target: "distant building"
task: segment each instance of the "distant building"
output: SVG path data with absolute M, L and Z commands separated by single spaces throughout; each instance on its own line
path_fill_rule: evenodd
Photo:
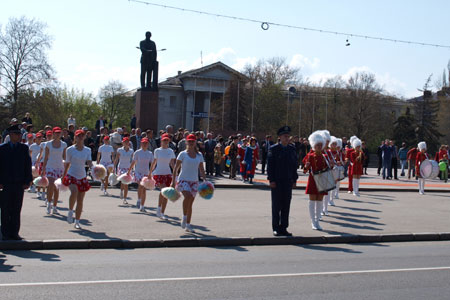
M 210 107 L 212 102 L 219 101 L 224 101 L 224 96 L 229 86 L 230 80 L 247 80 L 246 76 L 221 62 L 217 62 L 207 66 L 185 72 L 179 71 L 177 75 L 159 83 L 159 100 L 158 123 L 158 129 L 162 129 L 168 124 L 172 125 L 176 128 L 182 127 L 191 130 L 203 130 L 205 131 L 209 129 Z

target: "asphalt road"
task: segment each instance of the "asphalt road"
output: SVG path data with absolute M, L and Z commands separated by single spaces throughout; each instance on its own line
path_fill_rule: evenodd
M 0 299 L 145 299 L 366 299 L 450 299 L 450 242 L 415 242 L 413 243 L 288 246 L 209 248 L 191 248 L 112 250 L 13 251 L 0 253 Z

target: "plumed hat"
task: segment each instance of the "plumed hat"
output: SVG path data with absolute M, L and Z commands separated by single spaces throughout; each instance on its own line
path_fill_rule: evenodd
M 324 140 L 330 142 L 331 140 L 330 132 L 327 130 L 321 130 L 319 131 L 322 136 L 323 136 Z
M 342 140 L 343 139 L 339 138 L 337 140 L 337 147 L 342 148 Z
M 361 146 L 362 143 L 360 139 L 356 137 L 351 141 L 352 146 L 354 149 L 359 146 Z
M 321 132 L 319 131 L 314 131 L 308 138 L 308 140 L 312 148 L 314 148 L 316 144 L 322 144 L 322 148 L 325 147 L 325 140 Z
M 423 142 L 418 143 L 418 147 L 420 151 L 424 149 L 426 150 L 427 148 L 426 142 L 422 141 Z
M 350 139 L 350 144 L 352 144 L 352 141 L 356 138 L 358 137 L 356 136 L 351 136 Z
M 337 146 L 338 144 L 338 140 L 335 136 L 331 136 L 330 143 L 329 142 L 330 145 L 336 143 Z

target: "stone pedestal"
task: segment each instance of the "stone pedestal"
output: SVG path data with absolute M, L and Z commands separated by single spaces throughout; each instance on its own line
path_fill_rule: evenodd
M 147 91 L 141 90 L 137 91 L 136 98 L 136 109 L 137 127 L 141 128 L 143 132 L 148 129 L 152 129 L 157 135 L 158 125 L 158 113 L 159 93 L 155 91 Z

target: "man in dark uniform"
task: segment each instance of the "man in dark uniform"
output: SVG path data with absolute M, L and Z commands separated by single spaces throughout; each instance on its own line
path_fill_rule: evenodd
M 273 234 L 276 236 L 293 236 L 287 230 L 289 223 L 289 215 L 292 192 L 292 188 L 296 186 L 296 181 L 298 177 L 297 170 L 297 157 L 295 147 L 289 144 L 290 134 L 291 130 L 289 126 L 284 126 L 278 130 L 279 143 L 270 147 L 268 155 L 268 168 L 267 166 L 268 179 L 270 183 L 272 203 L 272 220 Z
M 23 239 L 19 236 L 20 224 L 20 215 L 23 201 L 24 189 L 28 189 L 32 182 L 31 161 L 28 147 L 24 144 L 20 143 L 22 135 L 17 124 L 8 128 L 10 138 L 10 142 L 0 145 L 0 190 L 1 224 L 2 240 L 19 240 Z

